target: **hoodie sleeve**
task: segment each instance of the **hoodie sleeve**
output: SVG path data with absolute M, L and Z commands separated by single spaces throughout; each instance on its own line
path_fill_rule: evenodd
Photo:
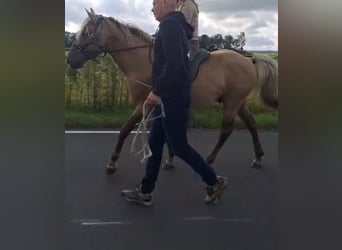
M 160 26 L 159 30 L 161 39 L 163 46 L 163 52 L 165 59 L 165 63 L 162 70 L 161 75 L 157 76 L 156 83 L 153 90 L 156 95 L 160 95 L 160 94 L 164 88 L 168 88 L 171 86 L 165 86 L 176 82 L 181 73 L 183 67 L 184 61 L 183 55 L 184 51 L 184 41 L 183 32 L 181 29 L 180 24 L 175 23 L 178 21 L 169 20 L 165 20 Z

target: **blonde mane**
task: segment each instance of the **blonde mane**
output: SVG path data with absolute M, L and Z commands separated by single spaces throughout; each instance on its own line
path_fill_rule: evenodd
M 76 41 L 78 41 L 82 32 L 83 31 L 90 20 L 90 17 L 87 17 L 83 22 L 81 25 L 79 30 L 76 35 Z
M 113 23 L 124 33 L 127 38 L 128 41 L 132 40 L 129 38 L 133 35 L 141 39 L 145 42 L 150 43 L 152 43 L 152 36 L 145 32 L 140 29 L 134 25 L 132 24 L 126 24 L 119 21 L 111 17 L 108 17 L 109 20 Z

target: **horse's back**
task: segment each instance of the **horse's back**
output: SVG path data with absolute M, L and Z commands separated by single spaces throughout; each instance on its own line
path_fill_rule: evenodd
M 202 64 L 198 75 L 193 84 L 192 92 L 193 98 L 193 107 L 205 107 L 217 101 L 221 101 L 224 96 L 230 93 L 232 95 L 244 95 L 257 85 L 257 77 L 254 65 L 251 60 L 236 52 L 229 50 L 220 50 L 212 52 L 209 58 Z
M 220 70 L 224 69 L 224 70 L 227 74 L 234 75 L 240 71 L 246 75 L 246 73 L 249 77 L 249 74 L 255 75 L 255 69 L 253 64 L 251 60 L 248 58 L 234 51 L 225 49 L 224 49 L 212 52 L 210 57 L 209 64 L 212 64 L 210 65 L 206 65 L 212 68 L 217 68 L 215 69 Z

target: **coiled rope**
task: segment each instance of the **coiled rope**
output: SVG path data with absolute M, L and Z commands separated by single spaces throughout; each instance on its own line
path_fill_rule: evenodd
M 136 132 L 131 145 L 131 153 L 135 155 L 142 155 L 140 162 L 143 164 L 152 154 L 150 147 L 148 143 L 147 123 L 153 120 L 165 117 L 164 107 L 162 102 L 160 102 L 161 110 L 161 114 L 154 117 L 151 117 L 155 109 L 155 107 L 153 107 L 147 114 L 147 105 L 146 100 L 143 105 L 143 112 L 141 121 L 135 125 L 138 125 Z

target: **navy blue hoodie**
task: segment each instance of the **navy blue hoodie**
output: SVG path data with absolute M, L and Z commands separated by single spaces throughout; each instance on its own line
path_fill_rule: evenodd
M 178 11 L 173 11 L 166 15 L 159 24 L 159 30 L 155 37 L 154 48 L 154 58 L 152 71 L 153 83 L 153 92 L 160 97 L 172 98 L 176 97 L 178 98 L 190 96 L 190 83 L 188 75 L 189 70 L 188 47 L 188 40 L 192 38 L 193 31 L 193 27 L 188 24 L 182 12 Z

